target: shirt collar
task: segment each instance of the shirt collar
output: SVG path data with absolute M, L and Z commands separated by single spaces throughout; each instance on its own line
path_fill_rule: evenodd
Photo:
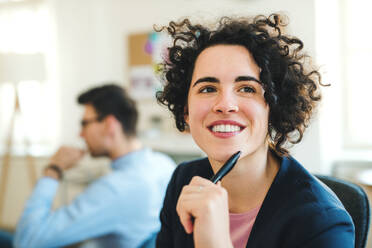
M 139 157 L 143 157 L 147 155 L 145 154 L 151 151 L 150 150 L 149 148 L 143 148 L 126 154 L 112 161 L 111 166 L 113 170 L 115 170 L 122 169 L 122 168 L 130 166 L 132 164 L 136 164 L 136 161 L 137 163 Z

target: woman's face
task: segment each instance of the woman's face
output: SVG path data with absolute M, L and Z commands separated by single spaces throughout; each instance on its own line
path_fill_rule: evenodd
M 264 91 L 260 83 L 260 69 L 255 62 L 251 54 L 245 47 L 238 45 L 216 45 L 203 50 L 196 60 L 188 96 L 187 114 L 185 115 L 185 119 L 189 126 L 192 137 L 201 149 L 208 155 L 209 159 L 213 161 L 224 162 L 234 153 L 239 150 L 242 151 L 242 156 L 252 155 L 258 151 L 266 151 L 268 146 L 266 140 L 268 129 L 269 108 L 264 98 Z

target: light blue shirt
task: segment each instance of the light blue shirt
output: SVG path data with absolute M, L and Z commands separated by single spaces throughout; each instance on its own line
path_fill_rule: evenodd
M 113 172 L 95 181 L 69 205 L 60 208 L 52 212 L 51 206 L 58 187 L 58 181 L 49 177 L 43 177 L 38 182 L 26 204 L 24 211 L 17 225 L 14 241 L 15 247 L 39 248 L 64 246 L 89 239 L 95 238 L 100 247 L 118 247 L 133 248 L 138 247 L 160 229 L 159 213 L 161 209 L 167 185 L 175 167 L 175 163 L 168 157 L 160 153 L 154 152 L 149 149 L 142 149 L 128 154 L 113 161 L 111 165 Z

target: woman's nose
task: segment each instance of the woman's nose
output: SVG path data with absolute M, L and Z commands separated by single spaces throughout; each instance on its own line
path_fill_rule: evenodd
M 213 111 L 219 113 L 232 113 L 240 111 L 234 95 L 230 93 L 221 93 L 218 97 L 216 102 L 213 108 Z

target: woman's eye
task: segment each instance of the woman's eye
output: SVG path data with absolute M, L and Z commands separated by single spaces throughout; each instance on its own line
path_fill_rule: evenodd
M 256 92 L 254 88 L 249 86 L 245 86 L 241 88 L 240 87 L 239 92 L 254 93 Z
M 205 87 L 201 89 L 200 92 L 201 93 L 209 93 L 217 91 L 214 89 L 216 88 L 211 87 Z

